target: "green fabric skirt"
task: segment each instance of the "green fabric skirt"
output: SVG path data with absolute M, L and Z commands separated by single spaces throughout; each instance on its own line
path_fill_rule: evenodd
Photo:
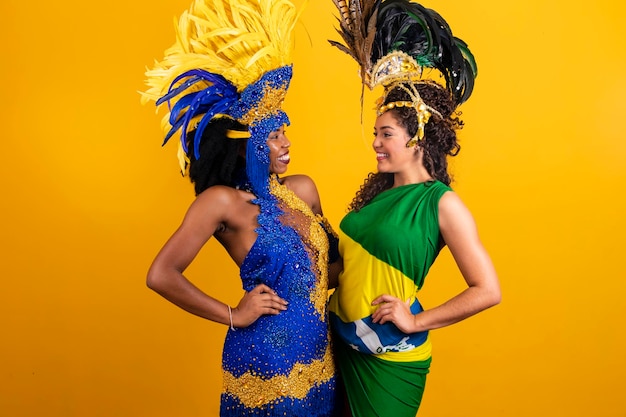
M 334 345 L 337 364 L 340 370 L 340 377 L 343 381 L 348 401 L 353 417 L 415 417 L 420 405 L 431 360 L 415 362 L 393 362 L 382 360 L 373 355 L 361 353 L 345 345 L 342 341 L 335 338 Z

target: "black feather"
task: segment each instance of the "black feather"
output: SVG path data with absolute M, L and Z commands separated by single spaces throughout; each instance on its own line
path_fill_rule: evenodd
M 446 81 L 446 86 L 453 96 L 457 105 L 467 100 L 472 92 L 477 71 L 476 63 L 466 43 L 458 38 L 454 37 L 448 23 L 435 11 L 416 3 L 405 0 L 384 0 L 379 8 L 376 33 L 372 50 L 372 63 L 394 51 L 403 51 L 415 59 L 419 65 L 436 69 L 442 74 Z
M 395 51 L 401 51 L 413 57 L 421 67 L 437 69 L 445 79 L 446 87 L 452 95 L 457 106 L 469 98 L 473 90 L 477 69 L 475 60 L 466 43 L 453 35 L 448 23 L 435 11 L 408 0 L 333 0 L 340 13 L 338 32 L 346 45 L 329 40 L 330 44 L 338 48 L 355 59 L 361 68 L 361 75 L 365 84 L 372 68 L 379 59 Z

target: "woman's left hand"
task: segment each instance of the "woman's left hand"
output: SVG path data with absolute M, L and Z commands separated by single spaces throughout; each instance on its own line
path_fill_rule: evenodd
M 373 300 L 372 305 L 378 307 L 372 315 L 373 322 L 379 324 L 390 322 L 394 323 L 398 329 L 407 334 L 415 332 L 414 327 L 415 323 L 414 320 L 415 316 L 410 312 L 410 300 L 404 301 L 390 295 L 384 294 Z

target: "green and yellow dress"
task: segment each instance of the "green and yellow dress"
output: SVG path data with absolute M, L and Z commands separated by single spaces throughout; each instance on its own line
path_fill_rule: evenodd
M 371 316 L 375 309 L 370 303 L 380 295 L 385 293 L 409 302 L 414 315 L 423 310 L 416 296 L 443 244 L 438 225 L 438 203 L 443 194 L 452 189 L 441 182 L 430 181 L 423 183 L 406 185 L 383 191 L 358 212 L 351 212 L 340 222 L 339 247 L 345 267 L 339 278 L 339 286 L 331 298 L 329 306 L 331 326 L 335 335 L 336 357 L 354 417 L 414 417 L 420 404 L 431 359 L 431 346 L 428 332 L 404 334 L 393 323 L 373 324 Z

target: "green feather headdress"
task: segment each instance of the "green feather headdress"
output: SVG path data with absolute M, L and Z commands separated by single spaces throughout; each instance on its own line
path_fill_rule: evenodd
M 407 0 L 332 0 L 340 13 L 338 31 L 346 45 L 330 40 L 329 42 L 355 59 L 360 66 L 362 82 L 371 89 L 378 85 L 388 86 L 399 81 L 416 81 L 422 78 L 424 68 L 436 69 L 445 79 L 444 87 L 450 92 L 457 106 L 467 100 L 472 92 L 477 71 L 476 62 L 466 43 L 453 35 L 449 25 L 437 12 Z

